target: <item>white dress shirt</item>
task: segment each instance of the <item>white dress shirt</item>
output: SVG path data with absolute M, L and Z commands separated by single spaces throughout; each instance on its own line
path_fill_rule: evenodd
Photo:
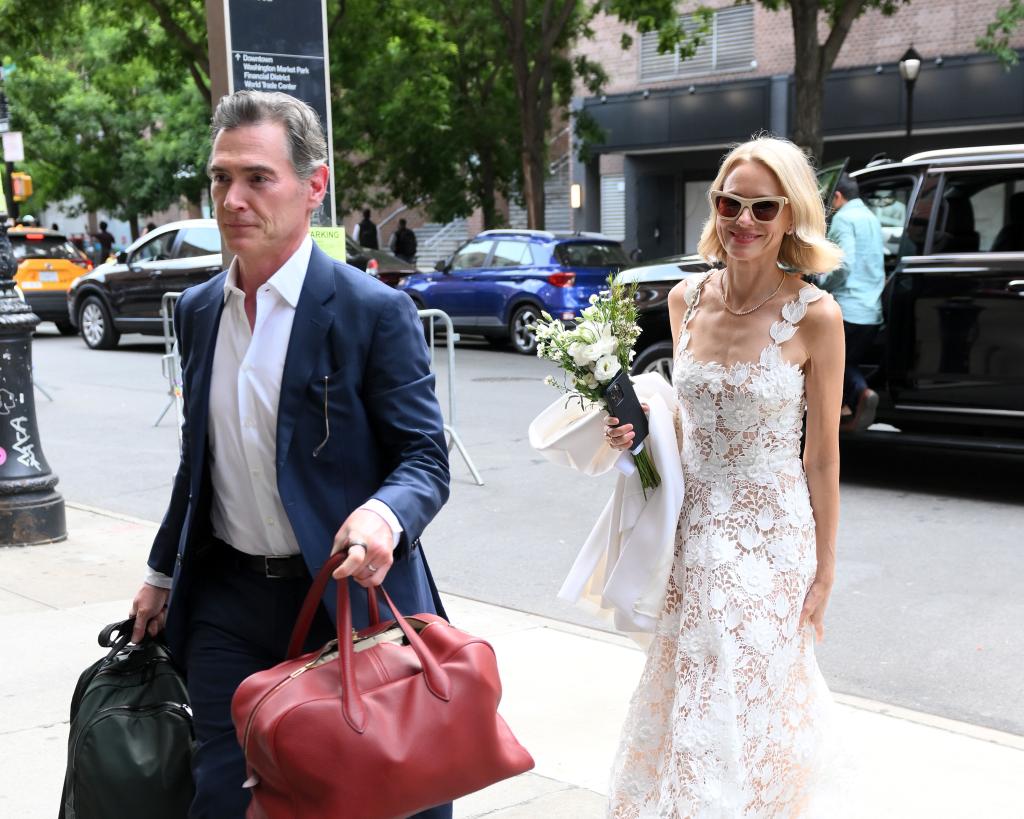
M 283 371 L 295 313 L 312 250 L 312 240 L 307 236 L 296 252 L 257 291 L 255 325 L 251 328 L 244 308 L 244 292 L 237 286 L 238 258 L 231 263 L 224 286 L 224 306 L 216 339 L 209 395 L 208 440 L 213 495 L 210 513 L 213 534 L 239 551 L 254 555 L 283 556 L 298 554 L 300 549 L 277 489 L 276 456 L 277 415 Z M 395 547 L 403 531 L 393 511 L 380 500 L 370 499 L 361 507 L 378 513 L 392 530 Z M 145 582 L 167 588 L 172 578 L 150 569 Z

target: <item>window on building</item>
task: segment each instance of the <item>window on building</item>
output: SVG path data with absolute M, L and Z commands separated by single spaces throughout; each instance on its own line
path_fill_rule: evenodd
M 687 59 L 682 59 L 678 48 L 673 52 L 662 54 L 658 52 L 658 32 L 651 32 L 642 34 L 640 48 L 640 80 L 644 82 L 711 74 L 750 71 L 754 66 L 754 5 L 742 5 L 715 10 L 710 33 L 704 36 L 703 41 L 693 56 Z M 698 30 L 698 20 L 692 15 L 683 15 L 681 20 L 684 29 L 689 35 Z
M 624 175 L 618 174 L 610 174 L 601 176 L 601 203 L 600 226 L 601 233 L 612 239 L 625 240 L 625 184 Z

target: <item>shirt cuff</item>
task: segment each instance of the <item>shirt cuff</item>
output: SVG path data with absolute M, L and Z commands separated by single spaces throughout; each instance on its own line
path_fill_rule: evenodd
M 147 566 L 147 570 L 144 582 L 149 585 L 160 588 L 169 589 L 172 587 L 172 578 Z
M 393 549 L 397 548 L 400 542 L 403 531 L 402 527 L 397 517 L 388 505 L 376 498 L 371 498 L 358 508 L 374 512 L 380 516 L 388 525 L 392 531 L 393 539 Z

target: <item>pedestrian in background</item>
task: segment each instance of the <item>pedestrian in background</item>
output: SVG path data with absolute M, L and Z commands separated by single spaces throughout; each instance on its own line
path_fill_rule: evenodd
M 392 236 L 390 245 L 391 249 L 395 256 L 411 264 L 414 263 L 417 252 L 417 239 L 415 233 L 407 227 L 407 221 L 403 218 L 399 219 L 398 228 Z
M 379 249 L 377 226 L 371 219 L 371 212 L 368 208 L 363 211 L 363 220 L 356 225 L 354 232 L 354 238 L 360 245 L 369 249 Z
M 99 224 L 99 232 L 92 234 L 99 246 L 99 252 L 96 260 L 96 264 L 103 264 L 109 257 L 115 240 L 113 235 L 108 230 L 108 223 L 102 220 Z
M 846 347 L 842 418 L 840 428 L 846 430 L 864 430 L 874 422 L 879 396 L 868 384 L 858 365 L 865 360 L 882 324 L 881 294 L 885 284 L 884 243 L 880 221 L 861 199 L 857 182 L 848 175 L 843 173 L 837 184 L 832 200 L 834 211 L 828 237 L 843 250 L 843 261 L 835 270 L 818 278 L 819 286 L 833 295 L 842 312 Z
M 152 231 L 156 229 L 157 225 L 154 222 L 150 221 L 145 226 L 141 234 L 141 235 L 145 235 Z
M 367 626 L 367 587 L 383 585 L 401 611 L 444 613 L 418 538 L 449 496 L 449 474 L 443 424 L 423 332 L 413 304 L 406 296 L 319 250 L 310 238 L 311 214 L 320 207 L 328 185 L 327 142 L 315 110 L 286 94 L 241 91 L 221 99 L 212 121 L 213 146 L 208 168 L 218 227 L 234 258 L 228 270 L 183 292 L 173 315 L 181 352 L 185 406 L 181 458 L 168 509 L 151 549 L 146 580 L 133 602 L 134 642 L 166 625 L 167 643 L 186 674 L 198 746 L 192 760 L 196 790 L 190 819 L 243 819 L 250 801 L 245 760 L 230 714 L 231 699 L 242 679 L 281 662 L 312 576 L 335 552 L 348 555 L 333 577 L 350 584 L 355 628 Z M 306 650 L 324 645 L 334 634 L 335 590 L 329 589 L 315 619 Z M 346 759 L 321 758 L 327 776 L 346 777 Z M 424 819 L 449 819 L 450 803 L 418 814 Z M 387 787 L 402 787 L 399 775 Z

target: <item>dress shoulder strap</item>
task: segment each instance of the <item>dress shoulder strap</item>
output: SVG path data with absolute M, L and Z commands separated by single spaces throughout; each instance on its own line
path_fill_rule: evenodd
M 683 321 L 683 327 L 687 325 L 698 307 L 700 298 L 704 287 L 710 278 L 714 270 L 709 270 L 701 276 L 696 282 L 696 284 L 685 292 L 685 298 L 687 305 L 687 309 Z
M 776 345 L 780 345 L 795 335 L 798 323 L 806 314 L 808 305 L 819 299 L 826 293 L 813 285 L 806 284 L 801 289 L 795 299 L 783 305 L 781 312 L 782 319 L 773 323 L 770 329 L 771 338 Z
M 687 308 L 683 318 L 678 341 L 678 350 L 681 351 L 687 348 L 690 334 L 687 328 L 689 323 L 698 307 L 702 291 L 707 282 L 714 271 L 710 270 L 704 274 L 697 280 L 695 285 L 687 289 L 684 294 L 685 299 L 687 304 Z

